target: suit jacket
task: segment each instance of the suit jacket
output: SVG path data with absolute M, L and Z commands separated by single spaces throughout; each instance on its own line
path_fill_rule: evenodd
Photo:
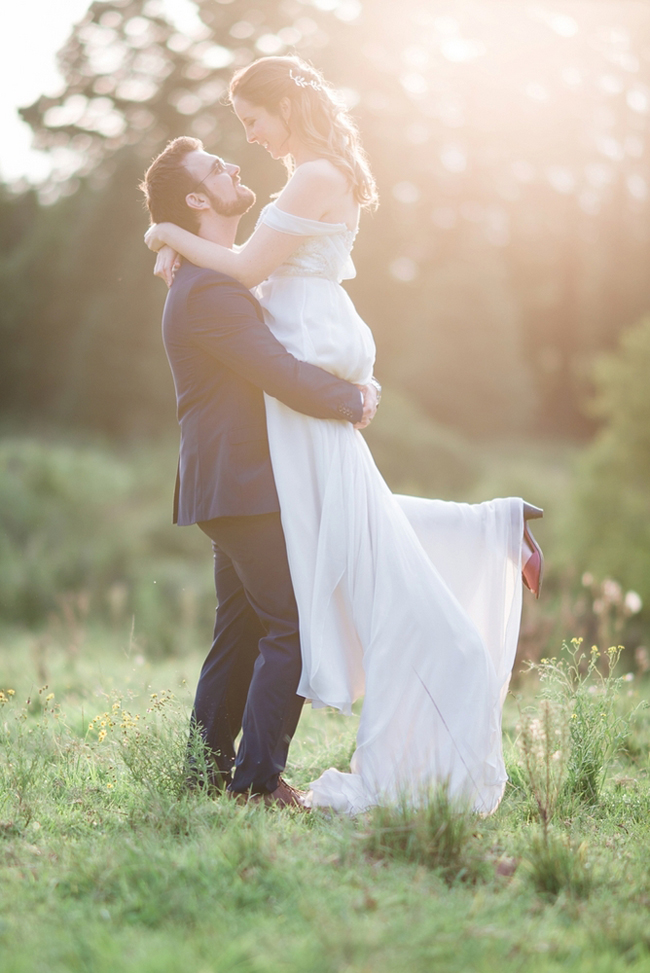
M 263 391 L 287 404 L 292 409 L 319 418 L 358 422 L 363 415 L 359 389 L 313 365 L 297 360 L 278 342 L 264 322 L 261 308 L 251 293 L 237 281 L 216 271 L 201 269 L 184 260 L 169 291 L 163 313 L 163 340 L 174 379 L 181 436 L 179 463 L 174 502 L 174 524 L 187 525 L 219 517 L 261 514 L 280 510 L 270 461 Z

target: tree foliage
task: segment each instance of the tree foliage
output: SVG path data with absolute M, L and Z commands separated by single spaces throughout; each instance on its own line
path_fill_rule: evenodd
M 576 552 L 581 564 L 598 577 L 614 577 L 626 587 L 638 591 L 646 607 L 650 603 L 650 451 L 650 315 L 624 334 L 617 350 L 599 359 L 595 374 L 597 393 L 592 407 L 605 424 L 585 453 L 579 473 L 575 518 Z
M 643 6 L 626 0 L 592 5 L 568 0 L 559 12 L 541 5 L 450 0 L 425 4 L 416 0 L 248 0 L 196 0 L 183 24 L 172 23 L 159 0 L 95 0 L 59 56 L 66 87 L 58 97 L 44 97 L 23 111 L 39 146 L 51 152 L 54 174 L 39 196 L 50 207 L 38 208 L 33 197 L 0 200 L 10 219 L 0 273 L 10 286 L 11 306 L 0 311 L 0 343 L 13 364 L 6 372 L 5 401 L 119 432 L 152 427 L 169 416 L 157 406 L 170 391 L 156 333 L 162 286 L 149 280 L 150 261 L 139 243 L 144 224 L 135 189 L 138 175 L 167 139 L 185 132 L 203 138 L 207 148 L 237 160 L 262 202 L 283 184 L 284 170 L 247 142 L 223 96 L 232 70 L 263 54 L 296 51 L 319 66 L 349 99 L 379 182 L 383 206 L 364 221 L 355 251 L 358 275 L 348 288 L 378 338 L 380 377 L 416 397 L 433 416 L 478 436 L 532 429 L 565 436 L 591 428 L 580 412 L 592 358 L 650 305 L 647 143 L 650 125 L 650 21 Z

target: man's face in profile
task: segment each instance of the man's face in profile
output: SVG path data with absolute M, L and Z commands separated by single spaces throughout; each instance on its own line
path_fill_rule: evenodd
M 239 176 L 240 168 L 234 164 L 225 162 L 218 157 L 202 150 L 197 150 L 188 154 L 184 161 L 185 167 L 197 181 L 192 193 L 205 195 L 216 214 L 221 216 L 230 217 L 242 215 L 252 207 L 256 198 L 254 192 L 240 182 Z

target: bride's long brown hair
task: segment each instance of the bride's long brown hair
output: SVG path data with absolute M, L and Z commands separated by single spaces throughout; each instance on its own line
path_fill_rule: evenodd
M 318 71 L 297 56 L 263 57 L 235 73 L 229 85 L 230 101 L 237 95 L 275 115 L 280 115 L 280 101 L 288 97 L 292 107 L 290 122 L 294 132 L 303 142 L 346 174 L 352 186 L 355 198 L 362 206 L 376 208 L 378 201 L 376 185 L 355 124 L 335 92 Z M 283 160 L 290 175 L 294 169 L 293 160 L 288 156 Z

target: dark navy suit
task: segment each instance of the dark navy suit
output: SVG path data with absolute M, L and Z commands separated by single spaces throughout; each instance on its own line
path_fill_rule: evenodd
M 301 670 L 298 616 L 288 564 L 268 446 L 263 390 L 296 410 L 318 418 L 357 422 L 362 418 L 361 395 L 356 387 L 290 355 L 265 326 L 260 306 L 247 289 L 228 276 L 183 262 L 168 295 L 163 314 L 163 339 L 175 383 L 181 438 L 173 520 L 180 525 L 198 524 L 213 542 L 218 605 L 212 648 L 204 664 L 197 688 L 193 718 L 200 727 L 216 766 L 215 777 L 229 782 L 234 763 L 233 791 L 273 792 L 286 761 L 289 743 L 298 721 L 303 700 L 295 695 Z M 234 741 L 241 727 L 242 741 L 235 759 Z

